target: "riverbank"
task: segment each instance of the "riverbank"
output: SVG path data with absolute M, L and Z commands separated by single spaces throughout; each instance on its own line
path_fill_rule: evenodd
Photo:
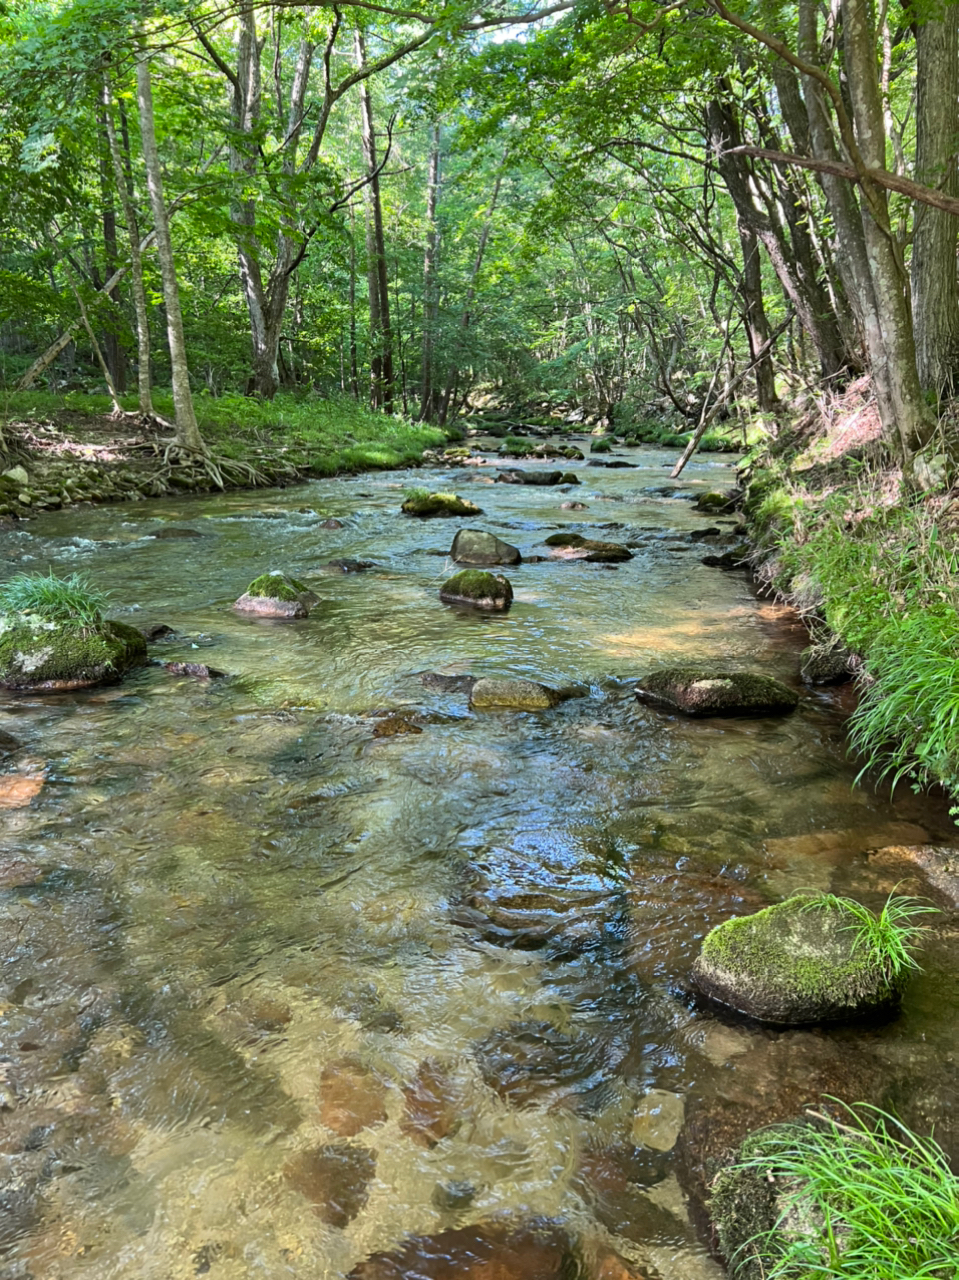
M 891 783 L 907 782 L 920 790 L 940 783 L 959 802 L 959 538 L 959 488 L 952 486 L 931 494 L 907 495 L 900 474 L 884 461 L 878 436 L 878 418 L 861 388 L 853 387 L 815 434 L 784 437 L 749 469 L 744 506 L 758 579 L 798 608 L 809 627 L 815 653 L 837 657 L 860 682 L 862 694 L 850 725 L 850 743 L 863 765 Z
M 15 519 L 79 503 L 132 501 L 182 492 L 285 485 L 306 479 L 416 465 L 426 450 L 447 444 L 446 431 L 370 412 L 347 397 L 335 400 L 280 398 L 269 404 L 237 396 L 197 400 L 197 416 L 211 459 L 187 465 L 164 456 L 172 433 L 168 428 L 145 422 L 134 413 L 135 400 L 126 398 L 127 418 L 112 418 L 109 397 L 76 392 L 64 394 L 8 393 L 0 406 L 0 446 L 4 455 L 0 483 L 0 516 Z M 156 392 L 154 404 L 162 418 L 173 419 L 171 397 Z

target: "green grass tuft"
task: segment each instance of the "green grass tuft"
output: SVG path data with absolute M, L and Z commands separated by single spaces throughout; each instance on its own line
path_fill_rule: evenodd
M 849 928 L 857 931 L 853 950 L 866 952 L 870 963 L 881 969 L 890 983 L 896 983 L 912 971 L 922 971 L 915 954 L 929 928 L 914 923 L 918 916 L 938 913 L 938 908 L 919 899 L 892 892 L 878 914 L 856 900 L 827 893 L 810 898 L 804 906 L 804 910 L 826 907 L 843 912 L 850 917 Z
M 48 575 L 20 573 L 0 585 L 0 612 L 32 614 L 48 622 L 55 622 L 87 629 L 99 626 L 103 620 L 103 612 L 108 599 L 108 593 L 95 587 L 82 574 L 73 574 L 63 579 L 55 577 L 51 571 Z

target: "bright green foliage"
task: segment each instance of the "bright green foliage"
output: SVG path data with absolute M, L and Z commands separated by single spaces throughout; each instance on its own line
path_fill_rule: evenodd
M 855 931 L 854 952 L 861 952 L 869 963 L 882 969 L 891 983 L 899 982 L 910 971 L 922 971 L 914 955 L 928 929 L 914 922 L 918 916 L 939 913 L 937 908 L 916 898 L 891 893 L 878 914 L 856 900 L 829 894 L 818 895 L 810 899 L 804 909 L 827 908 L 845 913 L 851 918 L 848 928 Z
M 91 630 L 101 624 L 109 593 L 94 587 L 85 576 L 75 573 L 64 579 L 55 577 L 51 571 L 48 575 L 21 573 L 0 584 L 0 613 L 17 613 L 34 615 L 46 622 L 54 622 Z
M 773 1230 L 750 1240 L 741 1255 L 760 1255 L 765 1280 L 920 1280 L 953 1280 L 959 1272 L 959 1184 L 941 1147 L 931 1138 L 919 1137 L 893 1116 L 871 1105 L 846 1106 L 843 1122 L 818 1116 L 814 1123 L 780 1125 L 758 1134 L 750 1142 L 753 1151 L 720 1179 L 751 1170 L 763 1181 L 775 1180 L 781 1214 Z

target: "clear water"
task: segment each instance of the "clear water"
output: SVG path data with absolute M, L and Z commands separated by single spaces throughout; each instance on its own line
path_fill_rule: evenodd
M 208 662 L 233 678 L 205 683 L 149 666 L 118 687 L 66 695 L 4 697 L 0 723 L 28 746 L 8 763 L 0 861 L 0 1277 L 21 1280 L 342 1277 L 365 1257 L 405 1239 L 511 1215 L 560 1221 L 588 1258 L 608 1245 L 660 1280 L 695 1280 L 720 1274 L 690 1221 L 677 1173 L 688 1187 L 697 1134 L 761 1123 L 828 1091 L 886 1101 L 952 1135 L 957 997 L 952 926 L 941 920 L 900 1019 L 884 1028 L 778 1033 L 734 1024 L 692 1005 L 683 984 L 701 936 L 712 924 L 802 888 L 832 888 L 874 901 L 904 875 L 868 851 L 890 844 L 952 837 L 946 812 L 931 800 L 854 788 L 841 737 L 850 691 L 804 691 L 799 712 L 785 719 L 686 722 L 638 705 L 630 683 L 652 664 L 682 658 L 718 660 L 795 681 L 804 634 L 788 610 L 756 599 L 743 575 L 705 567 L 688 533 L 709 523 L 683 499 L 647 491 L 665 485 L 670 453 L 630 450 L 635 470 L 580 469 L 576 491 L 492 484 L 485 469 L 428 475 L 430 485 L 475 498 L 487 514 L 468 522 L 401 518 L 402 491 L 425 473 L 387 473 L 286 489 L 58 512 L 0 536 L 5 569 L 83 570 L 112 591 L 113 617 L 172 626 L 186 639 L 153 648 L 154 657 Z M 461 522 L 490 529 L 530 554 L 559 527 L 638 545 L 629 564 L 540 563 L 509 570 L 517 600 L 507 616 L 473 616 L 438 602 L 451 537 Z M 518 675 L 584 689 L 550 713 L 470 712 L 465 695 L 424 689 L 422 672 Z M 255 575 L 276 567 L 307 579 L 322 601 L 306 622 L 241 618 L 229 606 Z M 641 1117 L 665 1092 L 671 1112 L 684 1108 L 688 1130 L 674 1151 Z M 729 485 L 729 460 L 705 457 L 692 463 L 675 492 Z M 374 739 L 379 712 L 411 715 L 422 733 Z M 327 574 L 322 567 L 337 555 L 375 561 L 366 574 Z M 156 540 L 147 534 L 168 526 L 200 531 L 202 539 Z

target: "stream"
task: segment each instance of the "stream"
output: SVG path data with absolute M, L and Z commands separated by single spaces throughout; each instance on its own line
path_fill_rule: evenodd
M 899 1018 L 885 1026 L 774 1032 L 696 1006 L 685 980 L 708 928 L 801 889 L 831 889 L 876 905 L 905 875 L 875 850 L 895 844 L 956 843 L 945 804 L 858 786 L 842 740 L 851 689 L 802 689 L 799 711 L 781 719 L 687 721 L 638 704 L 631 686 L 650 666 L 694 658 L 767 673 L 798 687 L 798 653 L 808 640 L 792 612 L 755 593 L 745 574 L 705 566 L 691 532 L 734 522 L 693 512 L 690 495 L 734 483 L 729 457 L 698 456 L 677 483 L 667 479 L 675 450 L 621 449 L 632 468 L 574 467 L 582 483 L 571 490 L 492 483 L 495 466 L 384 473 L 263 490 L 56 512 L 0 533 L 3 570 L 82 571 L 111 592 L 110 615 L 139 626 L 164 622 L 181 637 L 152 646 L 152 658 L 209 663 L 231 678 L 204 682 L 150 665 L 113 688 L 58 695 L 0 695 L 0 724 L 28 749 L 7 762 L 0 858 L 0 1280 L 252 1280 L 475 1276 L 484 1280 L 549 1280 L 576 1268 L 591 1280 L 710 1280 L 723 1274 L 706 1247 L 698 1204 L 711 1154 L 731 1135 L 792 1115 L 822 1092 L 883 1103 L 959 1150 L 959 953 L 949 917 L 939 917 Z M 454 570 L 445 553 L 458 527 L 486 528 L 530 555 L 557 529 L 633 545 L 634 559 L 617 567 L 555 560 L 507 569 L 516 597 L 508 614 L 482 615 L 440 604 L 438 586 Z M 466 693 L 425 688 L 420 673 L 521 675 L 582 693 L 548 712 L 471 711 Z M 241 617 L 230 606 L 256 575 L 275 568 L 305 579 L 321 600 L 307 621 Z M 466 521 L 401 517 L 404 489 L 423 484 L 474 499 L 487 514 Z M 500 1268 L 467 1270 L 462 1250 L 492 1248 L 518 1224 L 522 1239 Z M 389 711 L 400 711 L 422 732 L 373 737 Z M 363 574 L 324 571 L 336 556 L 375 562 Z

